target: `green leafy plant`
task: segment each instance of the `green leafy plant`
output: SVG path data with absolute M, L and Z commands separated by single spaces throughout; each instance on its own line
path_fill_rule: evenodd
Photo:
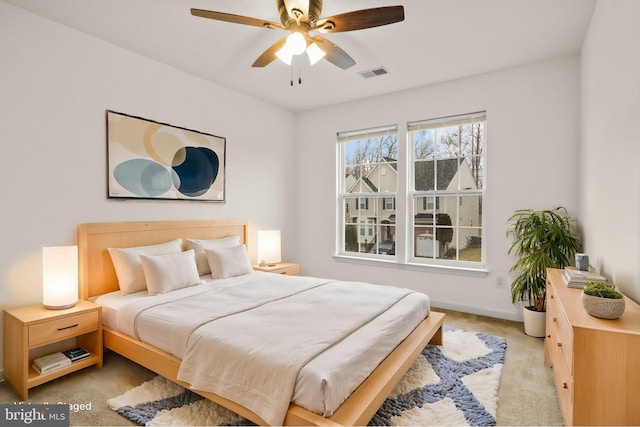
M 624 298 L 622 294 L 616 290 L 614 285 L 599 281 L 591 281 L 586 283 L 583 292 L 588 295 L 604 298 L 615 299 L 619 299 Z
M 570 259 L 574 257 L 575 253 L 582 250 L 582 244 L 573 226 L 573 220 L 564 207 L 559 207 L 552 210 L 541 210 L 525 209 L 517 210 L 508 220 L 507 236 L 511 237 L 513 241 L 508 253 L 512 253 L 518 258 L 509 271 L 515 276 L 511 284 L 512 303 L 523 302 L 527 308 L 537 311 L 546 311 L 546 268 L 558 268 L 562 269 L 570 265 Z

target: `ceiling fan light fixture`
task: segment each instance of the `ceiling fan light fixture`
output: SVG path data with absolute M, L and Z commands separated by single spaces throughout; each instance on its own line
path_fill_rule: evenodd
M 313 65 L 323 58 L 326 54 L 316 43 L 310 43 L 306 50 L 309 60 L 311 65 Z
M 290 65 L 294 55 L 301 55 L 306 49 L 311 65 L 315 64 L 320 58 L 324 58 L 341 69 L 345 70 L 355 65 L 355 60 L 337 45 L 319 35 L 309 37 L 309 32 L 318 31 L 323 33 L 346 32 L 378 27 L 400 22 L 405 19 L 404 7 L 400 5 L 369 8 L 342 13 L 328 17 L 321 18 L 323 0 L 276 0 L 276 4 L 280 17 L 281 23 L 222 12 L 191 8 L 191 14 L 198 17 L 263 28 L 290 31 L 289 37 L 278 39 L 253 62 L 252 67 L 263 67 L 269 64 L 277 58 Z
M 305 51 L 307 43 L 303 35 L 299 32 L 292 32 L 287 38 L 285 43 L 281 49 L 277 53 L 276 51 L 276 56 L 281 60 L 288 65 L 291 65 L 292 60 L 293 56 L 301 54 Z
M 305 50 L 307 44 L 305 38 L 301 33 L 296 31 L 291 33 L 287 38 L 284 48 L 287 48 L 291 51 L 293 55 L 297 55 L 302 54 Z
M 293 56 L 293 53 L 288 49 L 287 48 L 286 43 L 277 53 L 276 51 L 276 56 L 283 62 L 288 65 L 291 65 Z

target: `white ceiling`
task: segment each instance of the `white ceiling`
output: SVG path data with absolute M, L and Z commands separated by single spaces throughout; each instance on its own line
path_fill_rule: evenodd
M 302 61 L 293 69 L 295 84 L 290 86 L 291 68 L 277 60 L 264 68 L 252 68 L 251 64 L 268 46 L 287 34 L 281 31 L 216 21 L 192 16 L 191 7 L 231 13 L 280 22 L 274 0 L 2 0 L 33 13 L 210 81 L 294 111 L 300 111 L 368 97 L 564 56 L 580 52 L 596 0 L 324 0 L 323 17 L 359 9 L 400 4 L 405 7 L 405 21 L 387 26 L 351 32 L 326 34 L 326 38 L 337 44 L 355 59 L 356 65 L 344 71 L 324 60 L 312 67 Z M 390 74 L 368 79 L 362 78 L 358 72 L 384 66 Z M 303 84 L 297 84 L 298 70 Z

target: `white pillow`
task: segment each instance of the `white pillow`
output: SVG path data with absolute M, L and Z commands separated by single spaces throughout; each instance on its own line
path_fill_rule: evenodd
M 127 294 L 147 289 L 143 269 L 139 255 L 161 255 L 178 252 L 182 252 L 182 242 L 180 238 L 175 240 L 160 244 L 126 248 L 108 248 L 116 273 L 119 285 L 121 291 Z
M 201 284 L 195 261 L 195 255 L 193 249 L 188 251 L 164 255 L 157 255 L 153 256 L 141 255 L 140 256 L 149 294 L 153 295 L 166 293 L 170 291 L 183 288 L 194 285 Z
M 202 276 L 210 273 L 211 271 L 205 251 L 207 249 L 216 249 L 233 247 L 240 245 L 240 236 L 230 236 L 225 238 L 204 240 L 190 239 L 186 239 L 186 245 L 187 249 L 194 249 L 196 262 L 200 276 Z
M 222 279 L 247 274 L 253 272 L 253 270 L 249 256 L 246 249 L 246 245 L 240 245 L 235 247 L 215 249 L 207 249 L 205 250 L 211 270 L 212 279 Z

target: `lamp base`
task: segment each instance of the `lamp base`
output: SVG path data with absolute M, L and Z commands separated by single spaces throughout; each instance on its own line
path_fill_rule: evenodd
M 260 268 L 261 267 L 272 267 L 276 266 L 276 263 L 267 263 L 264 261 L 263 261 L 259 263 Z
M 55 306 L 47 305 L 45 303 L 45 308 L 51 310 L 59 310 L 71 308 L 75 306 L 76 304 L 76 302 L 73 303 L 59 306 Z

